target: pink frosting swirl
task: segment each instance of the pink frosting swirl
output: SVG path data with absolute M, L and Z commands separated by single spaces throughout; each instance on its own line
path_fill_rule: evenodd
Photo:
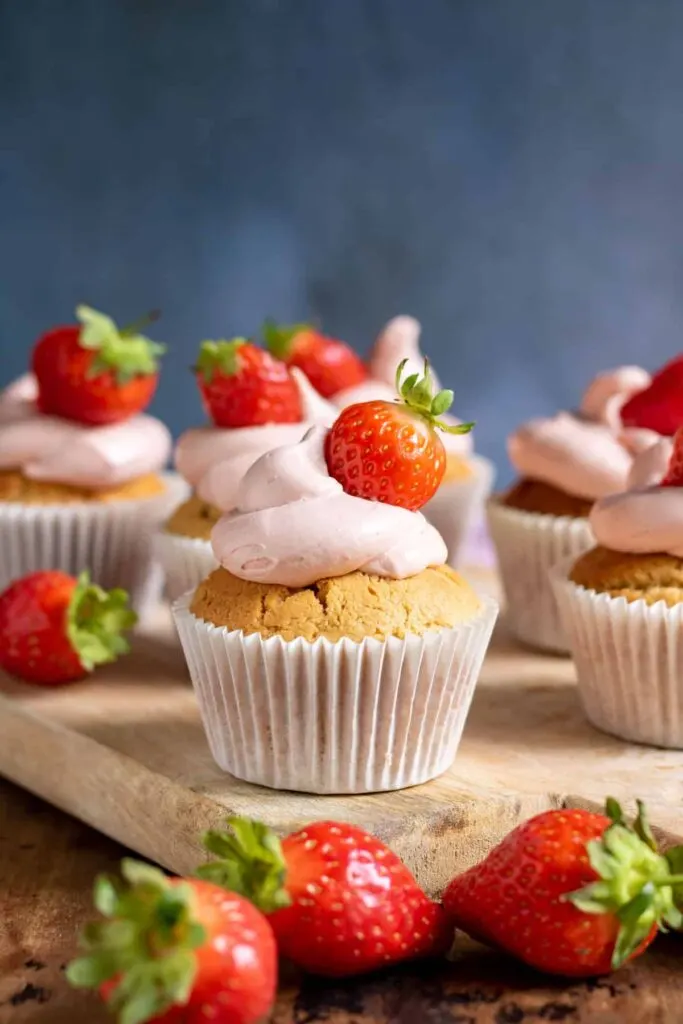
M 664 438 L 636 457 L 631 475 L 631 483 L 634 489 L 606 497 L 595 504 L 591 510 L 590 523 L 598 543 L 610 549 L 627 553 L 666 553 L 683 558 L 683 487 L 661 487 L 660 482 L 668 466 L 672 450 L 672 439 Z
M 237 577 L 257 582 L 297 587 L 308 586 L 323 578 L 341 576 L 357 570 L 394 579 L 412 576 L 429 566 L 446 562 L 447 548 L 440 535 L 420 513 L 351 496 L 329 475 L 324 457 L 325 427 L 312 427 L 300 443 L 279 448 L 260 458 L 247 472 L 239 487 L 235 511 L 222 517 L 213 529 L 211 540 L 214 553 L 220 564 Z
M 424 372 L 424 357 L 420 348 L 421 325 L 414 317 L 403 315 L 391 319 L 378 335 L 368 361 L 370 379 L 357 386 L 338 393 L 333 400 L 340 409 L 352 404 L 374 400 L 395 401 L 397 397 L 395 382 L 397 368 L 403 360 L 407 360 L 405 375 Z M 458 456 L 465 456 L 473 451 L 473 442 L 471 434 L 457 435 L 441 432 L 440 436 L 447 453 Z M 441 419 L 455 426 L 462 421 L 446 413 Z M 435 388 L 440 389 L 441 385 L 432 370 Z
M 140 476 L 159 471 L 165 466 L 171 451 L 171 437 L 166 427 L 158 419 L 145 415 L 138 415 L 120 423 L 99 427 L 89 427 L 59 418 L 42 415 L 35 406 L 36 389 L 34 379 L 29 375 L 15 382 L 0 395 L 0 470 L 16 469 L 29 479 L 97 490 L 118 486 Z
M 252 464 L 263 455 L 275 448 L 300 441 L 312 424 L 319 423 L 329 427 L 338 416 L 338 410 L 317 393 L 303 373 L 293 367 L 292 372 L 298 384 L 302 405 L 303 419 L 301 423 L 271 424 L 229 429 L 209 426 L 187 430 L 178 440 L 174 454 L 175 467 L 203 500 L 224 512 L 234 508 L 240 481 Z
M 544 482 L 577 497 L 592 501 L 625 488 L 635 455 L 651 446 L 658 436 L 650 431 L 622 429 L 619 412 L 624 402 L 649 382 L 649 374 L 637 367 L 622 367 L 600 375 L 589 385 L 582 399 L 580 417 L 563 411 L 552 417 L 538 418 L 523 425 L 508 438 L 509 459 L 520 476 Z

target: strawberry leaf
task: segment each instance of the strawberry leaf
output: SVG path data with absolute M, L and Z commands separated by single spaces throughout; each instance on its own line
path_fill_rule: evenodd
M 67 966 L 67 980 L 75 988 L 98 988 L 105 982 L 114 980 L 115 984 L 108 994 L 107 1003 L 120 1022 L 139 1024 L 160 1016 L 173 1006 L 183 1005 L 188 1001 L 197 971 L 196 951 L 206 940 L 205 928 L 194 917 L 191 885 L 171 881 L 159 870 L 132 860 L 122 862 L 123 885 L 107 879 L 97 879 L 94 900 L 102 912 L 102 919 L 86 926 L 79 939 L 84 954 Z
M 137 615 L 129 606 L 127 593 L 119 588 L 107 591 L 89 581 L 89 573 L 81 573 L 67 609 L 66 620 L 66 632 L 72 646 L 78 655 L 84 668 L 91 672 L 95 666 L 115 661 L 117 657 L 128 652 L 130 647 L 122 633 L 136 625 Z
M 203 377 L 207 383 L 211 383 L 216 373 L 226 376 L 235 376 L 240 370 L 239 349 L 247 343 L 247 339 L 241 337 L 230 340 L 204 341 L 201 345 L 199 355 L 194 369 L 197 374 Z
M 81 347 L 92 351 L 95 355 L 87 375 L 92 378 L 104 373 L 113 372 L 118 384 L 125 384 L 136 377 L 154 375 L 158 370 L 158 357 L 166 351 L 165 346 L 153 341 L 131 329 L 120 330 L 111 318 L 85 305 L 79 305 L 76 310 L 76 316 L 82 325 L 79 337 L 79 343 Z
M 434 394 L 434 384 L 430 368 L 429 361 L 425 358 L 423 375 L 413 373 L 402 379 L 408 360 L 404 359 L 397 368 L 395 382 L 399 397 L 406 407 L 426 420 L 430 425 L 450 434 L 465 434 L 472 430 L 474 423 L 448 424 L 438 418 L 450 410 L 455 394 L 449 389 L 444 389 Z
M 303 323 L 288 325 L 279 325 L 273 320 L 269 318 L 263 324 L 262 333 L 265 346 L 273 356 L 286 362 L 291 357 L 295 339 L 302 334 L 315 330 L 311 325 Z
M 286 867 L 279 839 L 271 829 L 261 823 L 237 817 L 227 818 L 228 832 L 213 830 L 205 833 L 202 840 L 204 847 L 218 858 L 200 866 L 196 872 L 197 876 L 246 897 L 265 914 L 287 906 L 292 903 L 285 889 Z

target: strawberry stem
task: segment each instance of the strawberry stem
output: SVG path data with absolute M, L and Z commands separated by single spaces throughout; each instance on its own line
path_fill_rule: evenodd
M 137 614 L 129 607 L 127 591 L 118 588 L 108 591 L 90 582 L 89 574 L 85 571 L 79 577 L 67 609 L 66 628 L 68 639 L 79 657 L 84 669 L 91 671 L 98 665 L 112 662 L 130 650 L 130 645 L 122 633 L 137 624 Z
M 119 332 L 122 337 L 130 337 L 138 333 L 143 329 L 160 319 L 162 310 L 156 309 L 150 311 L 123 327 Z
M 285 889 L 286 867 L 279 838 L 271 829 L 261 823 L 238 817 L 227 818 L 228 831 L 210 830 L 203 835 L 202 842 L 206 850 L 219 858 L 202 865 L 196 871 L 197 876 L 245 897 L 266 914 L 289 905 L 291 901 Z
M 397 368 L 395 381 L 397 392 L 404 405 L 427 421 L 430 425 L 450 434 L 467 434 L 473 429 L 475 423 L 450 424 L 438 419 L 450 409 L 455 395 L 451 389 L 444 389 L 434 394 L 434 384 L 428 359 L 425 358 L 423 375 L 414 372 L 402 381 L 403 373 L 409 359 L 403 359 Z
M 605 810 L 613 822 L 600 838 L 586 844 L 589 861 L 599 880 L 563 898 L 585 913 L 592 914 L 611 913 L 619 920 L 620 926 L 612 957 L 612 968 L 618 968 L 634 953 L 655 927 L 663 931 L 683 926 L 683 915 L 676 905 L 674 888 L 682 883 L 683 875 L 671 873 L 672 862 L 657 851 L 655 841 L 648 824 L 644 805 L 638 801 L 638 815 L 633 826 L 627 825 L 617 801 L 610 799 Z
M 240 371 L 239 349 L 249 342 L 241 336 L 230 340 L 208 341 L 202 342 L 196 364 L 193 369 L 195 373 L 203 377 L 206 382 L 211 383 L 216 372 L 226 376 L 234 376 Z
M 266 347 L 271 354 L 277 358 L 286 362 L 291 355 L 294 339 L 300 334 L 314 329 L 311 325 L 304 323 L 289 325 L 278 325 L 272 318 L 267 318 L 264 323 L 262 329 L 263 340 Z
M 137 332 L 137 323 L 122 331 L 117 326 L 113 319 L 85 305 L 79 305 L 76 310 L 76 316 L 82 325 L 79 337 L 80 346 L 96 353 L 89 371 L 90 378 L 104 373 L 113 372 L 118 384 L 124 384 L 136 377 L 154 375 L 158 370 L 158 357 L 166 351 L 165 346 L 153 341 Z
M 185 884 L 174 884 L 158 869 L 130 859 L 122 861 L 123 882 L 103 876 L 95 880 L 94 903 L 103 919 L 86 926 L 79 941 L 84 954 L 68 965 L 66 977 L 74 988 L 99 988 L 106 983 L 112 984 L 107 996 L 107 1004 L 123 1024 L 140 1024 L 159 1017 L 173 1006 L 187 1004 L 198 967 L 195 952 L 206 940 L 206 931 L 193 915 L 191 887 Z

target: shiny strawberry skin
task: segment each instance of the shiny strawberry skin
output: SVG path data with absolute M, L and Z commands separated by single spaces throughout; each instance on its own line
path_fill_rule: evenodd
M 39 388 L 38 405 L 41 412 L 93 426 L 101 426 L 119 422 L 137 414 L 148 406 L 154 395 L 158 384 L 158 373 L 138 376 L 124 383 L 117 382 L 114 372 L 109 371 L 90 376 L 97 353 L 82 347 L 79 343 L 81 328 L 77 324 L 55 328 L 42 336 L 36 344 L 32 358 L 32 370 L 38 380 Z
M 207 931 L 206 943 L 196 950 L 197 971 L 189 1000 L 185 1005 L 173 1007 L 160 1016 L 152 1018 L 148 1024 L 223 1024 L 255 1024 L 268 1014 L 274 1001 L 277 979 L 277 948 L 271 927 L 261 913 L 246 900 L 207 882 L 179 879 L 177 883 L 192 887 L 194 919 Z M 100 993 L 105 1002 L 116 988 L 116 980 L 101 985 Z
M 66 617 L 69 604 L 77 584 L 73 577 L 58 571 L 45 571 L 31 574 L 11 584 L 0 596 L 0 665 L 6 672 L 33 683 L 45 685 L 59 685 L 83 678 L 88 675 L 66 634 Z
M 619 927 L 618 919 L 612 914 L 587 914 L 562 898 L 597 880 L 598 876 L 588 861 L 586 843 L 602 836 L 612 822 L 605 816 L 580 810 L 552 810 L 538 815 L 515 829 L 480 863 L 454 879 L 443 895 L 444 908 L 453 925 L 476 939 L 500 948 L 540 970 L 565 976 L 584 977 L 608 973 L 612 970 L 612 956 Z M 650 934 L 634 955 L 638 955 L 654 938 L 657 930 L 654 926 Z
M 683 357 L 679 356 L 669 362 L 655 374 L 649 387 L 631 397 L 621 408 L 621 419 L 624 426 L 650 429 L 664 436 L 673 436 L 683 423 Z
M 299 333 L 292 339 L 290 348 L 285 360 L 290 366 L 296 366 L 306 375 L 314 388 L 325 398 L 329 398 L 340 392 L 356 386 L 367 380 L 368 372 L 362 359 L 344 342 L 327 337 L 315 331 L 307 330 Z
M 318 822 L 286 837 L 281 844 L 286 866 L 286 890 L 293 903 L 269 916 L 281 953 L 306 970 L 320 975 L 340 977 L 359 974 L 408 959 L 443 954 L 450 946 L 451 934 L 443 909 L 425 895 L 401 860 L 380 841 L 354 826 L 330 822 Z
M 328 470 L 349 494 L 418 511 L 432 498 L 442 481 L 446 466 L 446 453 L 442 442 L 434 428 L 420 416 L 401 404 L 381 401 L 354 404 L 343 410 L 327 435 L 325 452 Z
M 229 374 L 217 369 L 209 376 L 197 372 L 197 380 L 206 410 L 215 426 L 226 428 L 233 428 L 278 423 L 294 423 L 302 421 L 302 406 L 298 386 L 286 365 L 255 345 L 245 343 L 240 345 L 235 355 L 236 372 Z

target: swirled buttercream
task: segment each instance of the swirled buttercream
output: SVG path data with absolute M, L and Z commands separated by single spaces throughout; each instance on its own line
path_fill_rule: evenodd
M 259 582 L 302 588 L 324 578 L 340 576 L 357 570 L 390 578 L 406 578 L 429 566 L 445 562 L 448 552 L 440 535 L 419 512 L 351 496 L 329 475 L 324 457 L 325 427 L 313 427 L 299 443 L 278 448 L 261 457 L 246 473 L 237 491 L 236 509 L 220 519 L 212 531 L 212 548 L 219 563 L 238 578 Z

